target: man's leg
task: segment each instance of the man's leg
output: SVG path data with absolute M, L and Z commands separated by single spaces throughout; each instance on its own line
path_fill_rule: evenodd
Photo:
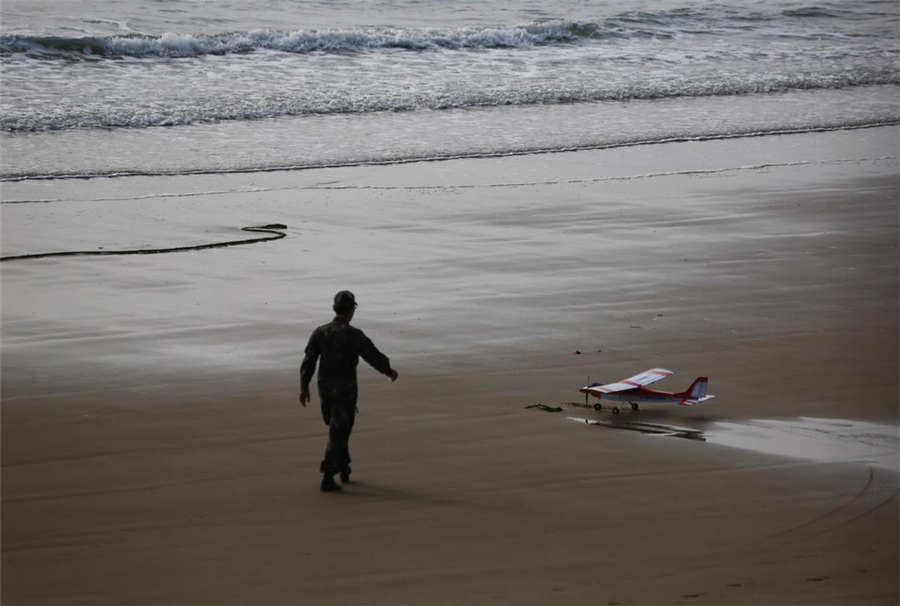
M 328 396 L 322 396 L 320 391 L 321 414 L 325 425 L 330 425 L 331 411 L 331 404 Z
M 340 486 L 335 483 L 333 476 L 341 471 L 342 452 L 345 447 L 346 439 L 346 422 L 340 406 L 332 406 L 331 410 L 329 428 L 329 437 L 323 460 L 320 466 L 320 470 L 323 474 L 321 487 L 322 491 L 329 491 L 340 490 Z
M 323 492 L 327 492 L 340 490 L 340 486 L 335 483 L 333 476 L 338 471 L 334 467 L 335 451 L 336 445 L 340 440 L 340 424 L 333 413 L 339 404 L 339 399 L 333 390 L 319 384 L 322 418 L 325 423 L 329 428 L 329 438 L 326 447 L 324 457 L 320 464 L 320 472 L 323 476 L 320 488 Z
M 340 404 L 332 407 L 331 414 L 331 421 L 329 425 L 329 439 L 322 465 L 323 473 L 337 474 L 344 470 L 349 464 L 349 439 L 355 419 L 355 404 L 350 405 L 346 402 L 341 402 Z
M 323 418 L 327 417 L 329 428 L 329 438 L 324 457 L 319 469 L 323 474 L 322 491 L 337 490 L 341 488 L 334 482 L 333 475 L 340 472 L 342 479 L 349 478 L 349 451 L 348 442 L 355 418 L 357 394 L 355 386 L 327 386 L 320 384 L 319 388 L 323 409 Z
M 331 407 L 331 421 L 329 427 L 329 438 L 324 457 L 320 468 L 323 474 L 322 491 L 338 490 L 339 486 L 334 483 L 333 475 L 340 472 L 342 480 L 349 480 L 349 450 L 348 443 L 354 422 L 355 412 L 355 402 L 349 405 L 346 401 Z
M 349 440 L 355 420 L 356 408 L 355 399 L 350 406 L 349 405 L 346 412 L 347 418 L 346 433 L 344 441 L 342 443 L 342 450 L 340 458 L 340 468 L 339 470 L 341 481 L 345 483 L 349 481 L 351 470 L 350 465 L 351 459 L 349 449 Z
M 322 385 L 319 385 L 319 392 L 322 418 L 325 425 L 330 427 L 331 413 L 333 399 L 333 395 L 326 389 L 324 389 Z M 325 473 L 326 460 L 324 458 L 320 463 L 320 473 Z M 327 452 L 327 445 L 326 447 L 326 454 Z

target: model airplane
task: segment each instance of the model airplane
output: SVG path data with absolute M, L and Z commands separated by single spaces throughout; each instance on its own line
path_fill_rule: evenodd
M 661 368 L 653 368 L 618 382 L 609 384 L 593 383 L 579 390 L 585 394 L 585 404 L 591 395 L 601 400 L 607 400 L 630 403 L 633 410 L 638 410 L 638 402 L 659 402 L 672 401 L 684 406 L 690 406 L 716 397 L 707 393 L 708 377 L 698 377 L 686 391 L 675 393 L 651 389 L 646 386 L 674 374 L 674 371 Z M 613 406 L 611 410 L 613 414 L 617 414 L 621 411 L 617 406 Z M 593 406 L 597 410 L 601 410 L 602 406 L 599 401 Z

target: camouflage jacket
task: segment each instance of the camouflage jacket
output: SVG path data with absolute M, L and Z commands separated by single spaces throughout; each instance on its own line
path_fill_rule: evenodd
M 389 358 L 379 351 L 368 337 L 359 329 L 350 325 L 344 318 L 337 316 L 329 323 L 315 329 L 309 339 L 300 369 L 301 392 L 308 392 L 310 382 L 316 370 L 317 361 L 321 358 L 318 375 L 318 385 L 356 387 L 356 369 L 360 356 L 381 373 L 390 376 L 391 370 Z

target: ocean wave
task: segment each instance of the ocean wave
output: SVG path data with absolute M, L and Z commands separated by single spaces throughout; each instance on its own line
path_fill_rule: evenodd
M 190 34 L 168 33 L 158 36 L 135 34 L 106 37 L 79 37 L 12 35 L 0 36 L 0 54 L 23 54 L 37 58 L 91 59 L 146 58 L 184 58 L 208 55 L 242 54 L 265 50 L 301 54 L 317 52 L 342 53 L 389 49 L 420 51 L 444 49 L 455 50 L 506 48 L 521 48 L 627 35 L 599 24 L 566 22 L 562 21 L 505 28 L 489 28 L 477 27 L 441 30 L 431 29 L 426 30 L 379 28 L 375 29 L 284 32 L 265 30 L 211 34 Z
M 309 94 L 287 99 L 249 98 L 245 96 L 221 97 L 206 103 L 160 107 L 155 105 L 112 107 L 102 105 L 65 110 L 60 108 L 51 113 L 20 111 L 0 111 L 0 130 L 12 133 L 92 128 L 144 128 L 303 116 L 319 116 L 429 110 L 452 110 L 515 106 L 558 105 L 575 103 L 620 102 L 691 98 L 776 94 L 800 90 L 835 90 L 884 85 L 900 85 L 900 73 L 892 69 L 870 69 L 851 72 L 825 73 L 770 74 L 763 77 L 714 80 L 683 80 L 634 82 L 626 85 L 572 83 L 571 87 L 528 87 L 504 89 L 462 89 L 449 93 L 445 91 L 426 93 L 421 91 L 403 95 L 389 89 L 380 94 Z
M 94 60 L 132 58 L 185 58 L 270 51 L 300 54 L 316 53 L 347 53 L 397 49 L 410 51 L 503 49 L 628 39 L 670 39 L 680 33 L 690 33 L 714 27 L 746 26 L 746 22 L 764 22 L 772 17 L 758 13 L 719 12 L 715 10 L 674 9 L 658 11 L 630 11 L 596 21 L 551 20 L 506 27 L 468 27 L 437 29 L 374 27 L 370 28 L 290 31 L 258 30 L 217 33 L 168 33 L 151 35 L 128 31 L 127 26 L 119 24 L 125 31 L 122 35 L 70 37 L 66 36 L 9 34 L 0 36 L 0 55 L 24 55 L 38 59 Z
M 815 33 L 827 37 L 835 23 L 864 21 L 874 25 L 884 24 L 884 17 L 897 18 L 897 11 L 872 12 L 872 2 L 834 6 L 830 4 L 809 4 L 781 10 L 761 6 L 745 7 L 715 3 L 709 5 L 651 10 L 630 10 L 594 20 L 580 21 L 553 19 L 517 25 L 434 28 L 372 27 L 342 29 L 314 29 L 290 31 L 262 30 L 219 32 L 171 32 L 151 35 L 133 30 L 123 21 L 94 17 L 84 22 L 116 25 L 120 34 L 76 37 L 51 33 L 11 33 L 0 35 L 0 55 L 20 54 L 42 59 L 92 60 L 131 58 L 182 58 L 270 51 L 293 53 L 346 53 L 396 49 L 415 51 L 517 48 L 608 40 L 676 37 L 682 34 L 732 33 L 774 26 L 798 34 L 808 33 L 811 22 L 827 20 L 829 26 Z

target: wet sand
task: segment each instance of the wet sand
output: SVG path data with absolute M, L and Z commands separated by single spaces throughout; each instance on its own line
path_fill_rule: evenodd
M 4 604 L 440 604 L 477 603 L 520 604 L 896 604 L 898 599 L 898 472 L 890 467 L 897 445 L 880 433 L 886 459 L 849 449 L 826 459 L 747 449 L 571 422 L 567 416 L 687 427 L 705 431 L 796 422 L 799 417 L 844 420 L 898 427 L 898 128 L 881 129 L 490 159 L 259 174 L 8 183 L 3 186 L 3 255 L 89 248 L 165 247 L 241 238 L 241 226 L 284 222 L 289 236 L 276 242 L 178 254 L 33 260 L 2 264 L 2 599 Z M 309 331 L 329 319 L 329 298 L 341 288 L 353 289 L 360 303 L 356 321 L 390 357 L 402 376 L 396 384 L 361 366 L 361 409 L 352 443 L 355 481 L 340 494 L 320 494 L 316 470 L 326 438 L 316 399 L 307 410 L 297 404 L 297 365 Z M 617 417 L 570 406 L 555 414 L 523 407 L 577 401 L 585 380 L 613 381 L 656 365 L 679 371 L 658 387 L 677 391 L 704 374 L 716 399 L 693 408 L 653 405 Z

